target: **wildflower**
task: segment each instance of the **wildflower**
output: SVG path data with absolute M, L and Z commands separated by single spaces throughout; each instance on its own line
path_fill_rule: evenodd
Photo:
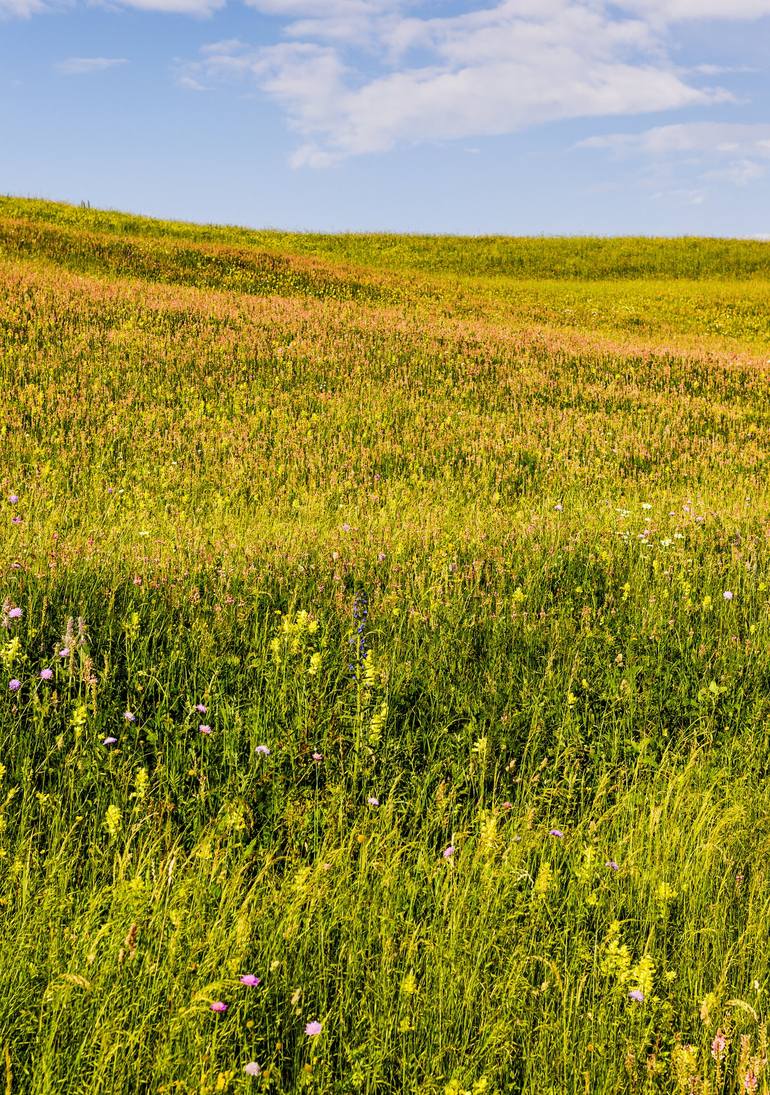
M 265 756 L 270 756 L 270 749 L 266 745 L 262 744 L 256 747 L 255 752 L 260 755 Z
M 15 692 L 19 690 L 21 686 L 21 681 L 15 678 L 14 678 L 9 681 L 9 689 L 11 692 Z
M 248 1063 L 244 1067 L 244 1072 L 248 1075 L 253 1076 L 257 1076 L 261 1074 L 261 1066 L 257 1062 L 253 1061 Z
M 257 987 L 261 982 L 261 978 L 252 974 L 243 974 L 239 979 L 242 984 L 251 987 Z
M 117 737 L 109 736 L 104 739 L 102 744 L 105 746 L 111 746 L 117 742 Z
M 211 1003 L 210 1008 L 211 1011 L 217 1013 L 223 1013 L 227 1011 L 229 1006 L 228 1004 L 222 1001 L 215 1001 Z
M 619 871 L 619 866 L 615 860 L 611 859 L 605 862 L 605 866 L 609 868 L 610 870 L 615 871 Z
M 752 1069 L 748 1069 L 744 1076 L 743 1083 L 743 1090 L 749 1095 L 754 1095 L 758 1088 L 758 1078 L 756 1074 Z
M 563 510 L 563 506 L 561 503 L 557 503 L 554 507 L 554 510 L 558 512 L 562 512 Z
M 641 508 L 644 510 L 648 511 L 652 509 L 652 505 L 649 503 L 645 502 L 641 504 Z
M 562 839 L 564 835 L 563 831 L 556 829 L 549 830 L 549 835 L 557 838 Z
M 127 722 L 132 723 L 136 721 L 136 716 L 130 711 L 128 710 L 124 712 L 124 718 Z
M 309 1021 L 305 1027 L 305 1034 L 310 1037 L 314 1037 L 320 1034 L 322 1030 L 322 1024 L 318 1021 Z
M 70 649 L 65 646 L 58 653 L 59 658 L 67 658 L 70 654 Z
M 645 998 L 643 991 L 639 989 L 633 989 L 628 994 L 629 999 L 635 1002 L 643 1002 Z
M 205 704 L 200 703 L 195 705 L 195 711 L 201 714 L 207 713 L 207 708 Z
M 455 852 L 455 848 L 453 845 L 450 845 L 443 851 L 442 855 L 444 859 L 448 859 L 452 857 Z
M 201 734 L 208 735 L 212 734 L 212 730 L 210 726 L 205 724 L 201 724 L 198 729 Z
M 16 620 L 21 618 L 23 614 L 22 608 L 18 607 L 12 607 L 8 612 L 8 620 Z
M 504 810 L 508 811 L 512 809 L 512 804 L 510 801 L 507 801 L 503 802 L 502 807 Z
M 731 601 L 734 596 L 733 591 L 727 590 L 723 592 L 723 599 L 726 601 Z
M 20 516 L 16 515 L 12 518 L 12 523 L 17 524 L 17 525 L 21 523 L 22 523 L 22 519 Z
M 367 797 L 367 802 L 370 806 L 375 807 L 379 807 L 380 803 L 378 798 L 373 796 Z
M 314 762 L 318 763 L 323 760 L 323 755 L 317 751 L 312 754 L 312 758 Z
M 19 496 L 15 494 L 11 494 L 8 499 L 9 503 L 13 506 L 19 502 Z
M 718 1029 L 712 1042 L 711 1049 L 712 1057 L 718 1062 L 723 1058 L 727 1048 L 727 1037 L 721 1028 Z
M 52 668 L 45 667 L 40 672 L 40 678 L 45 681 L 51 680 L 54 676 Z

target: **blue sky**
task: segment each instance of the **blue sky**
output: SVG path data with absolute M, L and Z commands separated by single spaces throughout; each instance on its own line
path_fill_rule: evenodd
M 449 232 L 770 235 L 770 0 L 214 0 L 0 0 L 0 192 L 61 199 L 191 220 L 302 229 Z

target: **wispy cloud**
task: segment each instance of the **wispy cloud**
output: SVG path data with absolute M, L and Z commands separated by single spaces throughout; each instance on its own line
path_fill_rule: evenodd
M 57 72 L 63 75 L 70 76 L 85 75 L 102 72 L 112 68 L 126 64 L 127 60 L 123 58 L 89 57 L 70 57 L 54 65 Z
M 254 49 L 239 43 L 218 43 L 180 73 L 183 78 L 207 84 L 220 79 L 249 78 L 280 104 L 301 140 L 292 160 L 295 165 L 325 166 L 349 156 L 385 151 L 399 144 L 507 134 L 538 123 L 572 118 L 640 114 L 715 103 L 731 98 L 723 89 L 700 85 L 698 74 L 684 74 L 667 57 L 660 31 L 639 13 L 618 18 L 599 0 L 499 0 L 493 6 L 443 18 L 419 17 L 415 0 L 248 0 L 261 13 L 282 18 L 287 42 Z
M 701 180 L 726 181 L 738 186 L 745 186 L 765 176 L 770 165 L 770 123 L 738 123 L 692 122 L 655 127 L 636 133 L 620 133 L 590 138 L 579 143 L 582 148 L 608 150 L 619 156 L 636 157 L 653 167 L 667 165 L 694 175 Z

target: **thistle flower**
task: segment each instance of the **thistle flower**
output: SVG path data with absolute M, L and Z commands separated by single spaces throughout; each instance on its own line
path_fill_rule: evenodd
M 198 729 L 201 734 L 205 735 L 209 735 L 213 732 L 210 726 L 205 724 L 201 724 Z
M 54 676 L 53 669 L 46 667 L 41 670 L 39 675 L 42 680 L 47 681 L 51 680 Z
M 9 620 L 17 620 L 22 618 L 23 612 L 20 607 L 14 607 L 9 610 L 7 614 Z
M 549 830 L 549 835 L 561 839 L 564 837 L 564 832 L 558 829 L 553 829 Z
M 309 1021 L 305 1027 L 305 1034 L 310 1037 L 314 1037 L 320 1034 L 322 1030 L 322 1024 L 318 1021 Z
M 14 678 L 9 681 L 9 691 L 14 692 L 18 691 L 21 687 L 21 681 L 15 678 Z
M 251 987 L 257 987 L 261 982 L 261 978 L 252 974 L 243 974 L 239 979 L 241 984 Z
M 215 1001 L 210 1004 L 210 1011 L 221 1014 L 227 1012 L 229 1005 L 221 1000 L 219 1001 Z

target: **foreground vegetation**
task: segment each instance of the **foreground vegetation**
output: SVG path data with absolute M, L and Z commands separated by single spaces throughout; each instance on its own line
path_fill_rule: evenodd
M 538 1093 L 766 1092 L 770 930 L 769 414 L 767 332 L 768 245 L 711 241 L 493 241 L 489 246 L 378 237 L 310 238 L 166 225 L 58 205 L 0 200 L 0 367 L 2 378 L 0 718 L 0 1084 L 9 1092 Z

